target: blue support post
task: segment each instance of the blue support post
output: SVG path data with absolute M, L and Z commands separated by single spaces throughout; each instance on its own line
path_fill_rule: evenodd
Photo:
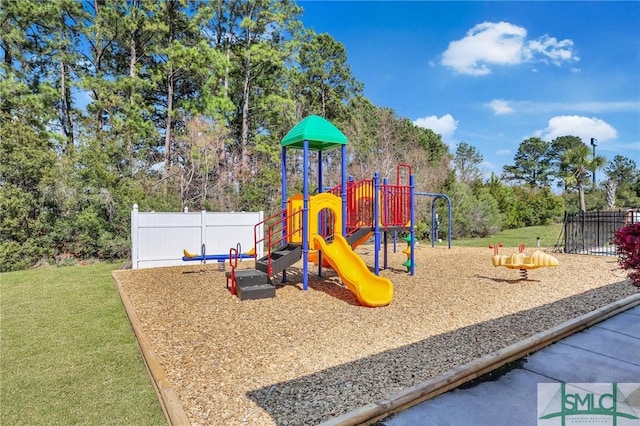
M 379 187 L 379 175 L 376 171 L 373 178 L 374 192 L 374 201 L 373 206 L 374 208 L 373 215 L 375 256 L 374 257 L 374 271 L 375 275 L 379 275 L 379 261 L 380 239 L 379 216 Z
M 437 217 L 436 219 L 435 203 L 437 199 L 438 198 L 434 198 L 432 201 L 431 212 L 431 237 L 432 247 L 436 246 L 435 245 L 436 233 L 436 228 L 434 224 L 436 223 Z
M 281 177 L 281 187 L 282 199 L 281 204 L 282 206 L 282 210 L 286 209 L 287 205 L 286 187 L 287 185 L 286 180 L 287 182 L 287 174 L 286 147 L 282 147 L 281 152 L 281 170 L 282 168 Z
M 436 246 L 435 245 L 434 237 L 435 233 L 434 227 L 435 219 L 435 205 L 438 198 L 443 198 L 447 201 L 448 211 L 448 247 L 450 250 L 452 243 L 452 205 L 451 200 L 446 194 L 423 192 L 415 192 L 414 195 L 424 196 L 428 196 L 433 197 L 431 208 L 432 212 L 432 228 L 431 232 L 432 238 L 432 247 Z
M 286 147 L 282 147 L 281 156 L 281 166 L 282 170 L 281 175 L 281 188 L 282 198 L 281 203 L 282 209 L 284 212 L 287 208 L 287 166 L 286 151 Z M 282 230 L 282 234 L 283 242 L 287 242 L 286 238 L 287 234 L 287 228 L 286 213 L 283 213 L 283 217 L 281 218 L 283 221 Z M 286 268 L 282 273 L 282 283 L 286 283 Z
M 414 177 L 412 174 L 409 176 L 410 194 L 410 236 L 411 256 L 410 275 L 413 276 L 415 272 L 415 218 L 414 195 Z
M 383 245 L 384 249 L 383 260 L 383 269 L 388 269 L 388 232 L 385 230 L 383 234 Z
M 342 210 L 342 236 L 346 238 L 347 234 L 347 194 L 346 190 L 347 180 L 347 163 L 346 159 L 347 155 L 346 149 L 346 145 L 341 145 L 341 188 Z
M 318 151 L 318 193 L 319 193 L 323 192 L 322 167 L 322 151 Z
M 450 198 L 446 195 L 442 194 L 447 201 L 448 205 L 448 248 L 451 249 L 452 231 L 452 211 L 451 202 Z
M 320 149 L 318 152 L 318 193 L 323 193 L 322 168 L 322 152 Z M 318 228 L 320 228 L 315 231 L 322 235 L 321 231 L 323 226 L 324 226 L 326 230 L 326 214 L 322 213 L 323 220 L 318 222 Z M 322 278 L 322 253 L 318 251 L 318 276 Z
M 309 243 L 308 239 L 309 217 L 309 172 L 308 168 L 309 146 L 309 141 L 305 139 L 303 142 L 303 200 L 302 223 L 302 248 L 303 270 L 303 290 L 308 290 L 308 259 Z

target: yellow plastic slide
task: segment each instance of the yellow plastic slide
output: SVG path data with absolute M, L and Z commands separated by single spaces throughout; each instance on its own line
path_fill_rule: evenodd
M 351 247 L 354 249 L 365 242 L 369 240 L 373 234 L 373 231 L 371 231 L 352 244 Z M 318 250 L 310 250 L 308 256 L 308 260 L 318 266 Z M 323 259 L 323 267 L 332 267 L 330 263 L 325 259 Z
M 352 249 L 344 237 L 339 234 L 335 234 L 333 243 L 327 244 L 323 238 L 319 235 L 315 234 L 312 238 L 313 249 L 322 251 L 323 255 L 323 259 L 327 259 L 331 266 L 338 274 L 343 282 L 349 290 L 355 294 L 360 304 L 371 307 L 379 307 L 388 305 L 393 300 L 393 285 L 388 279 L 377 276 L 371 272 L 365 263 Z

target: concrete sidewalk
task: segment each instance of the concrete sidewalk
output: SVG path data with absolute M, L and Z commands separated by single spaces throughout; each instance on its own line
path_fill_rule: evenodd
M 560 417 L 538 421 L 538 383 L 640 383 L 640 306 L 636 306 L 583 331 L 568 337 L 512 364 L 513 368 L 502 374 L 487 375 L 387 418 L 376 424 L 388 426 L 414 426 L 423 425 L 446 426 L 468 426 L 561 425 Z M 568 424 L 594 424 L 589 418 L 597 417 L 598 424 L 640 425 L 640 419 L 618 418 L 613 421 L 611 416 L 590 416 L 583 419 L 567 417 Z M 631 395 L 626 396 L 636 415 L 640 418 L 640 384 Z

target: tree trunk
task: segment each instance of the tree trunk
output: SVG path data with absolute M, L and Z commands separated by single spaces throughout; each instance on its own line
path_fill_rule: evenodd
M 171 168 L 171 157 L 172 123 L 173 107 L 175 84 L 175 79 L 173 66 L 171 63 L 171 58 L 168 56 L 167 85 L 167 104 L 165 130 L 165 141 L 164 146 L 165 150 L 164 157 L 163 180 L 163 192 L 166 197 L 167 191 L 167 179 L 170 174 Z M 174 16 L 172 12 L 174 7 L 177 5 L 173 2 L 167 4 L 169 15 L 169 27 L 167 37 L 167 46 L 170 46 L 173 42 L 176 30 L 173 20 Z
M 242 123 L 241 138 L 241 164 L 243 173 L 250 170 L 249 167 L 248 151 L 249 141 L 249 115 L 250 91 L 251 69 L 251 60 L 249 50 L 251 43 L 251 37 L 249 33 L 247 36 L 247 49 L 245 63 L 244 65 L 245 71 L 243 87 Z
M 100 28 L 97 24 L 99 12 L 100 3 L 98 0 L 94 0 L 95 24 L 96 31 L 94 52 L 94 59 L 95 77 L 101 77 L 101 62 L 104 51 L 103 47 L 98 44 L 101 42 Z M 98 106 L 95 117 L 96 121 L 96 138 L 102 142 L 103 116 L 103 111 L 100 98 L 101 94 L 99 90 L 94 87 L 93 92 L 95 101 Z
M 614 180 L 609 180 L 604 183 L 604 185 L 606 192 L 606 199 L 607 209 L 611 210 L 615 210 L 616 198 L 616 194 L 617 184 Z
M 215 25 L 216 29 L 216 47 L 224 48 L 226 58 L 225 71 L 223 80 L 224 96 L 228 97 L 230 73 L 231 45 L 232 45 L 233 37 L 231 23 L 226 30 L 223 25 L 223 18 L 225 14 L 224 4 L 220 3 L 217 10 L 217 14 L 218 18 Z M 230 7 L 229 15 L 233 16 L 235 8 L 235 4 L 231 4 Z
M 8 41 L 2 38 L 1 43 L 4 53 L 4 63 L 7 70 L 11 70 L 13 65 L 12 47 Z M 7 117 L 12 111 L 12 104 L 11 100 L 6 97 L 0 98 L 0 112 L 7 114 Z
M 60 121 L 65 140 L 66 145 L 64 149 L 65 152 L 68 157 L 72 157 L 74 148 L 74 135 L 72 111 L 71 112 L 72 104 L 70 89 L 67 84 L 68 67 L 64 61 L 61 62 L 60 87 Z
M 231 49 L 231 34 L 228 34 L 228 38 L 226 48 L 226 62 L 225 66 L 224 89 L 224 96 L 227 97 L 229 96 L 229 77 L 230 71 Z
M 132 29 L 130 33 L 130 50 L 129 73 L 129 77 L 133 78 L 136 77 L 136 72 L 135 65 L 137 61 L 137 49 L 135 37 L 135 30 Z M 129 97 L 130 104 L 134 103 L 133 95 L 135 91 L 131 87 Z
M 136 32 L 135 27 L 132 28 L 129 34 L 130 39 L 129 46 L 130 51 L 129 70 L 129 76 L 131 80 L 131 85 L 129 91 L 129 103 L 132 108 L 135 103 L 134 96 L 135 92 L 133 79 L 137 76 L 136 66 L 137 60 L 137 55 Z M 128 174 L 131 178 L 133 175 L 133 164 L 134 148 L 133 131 L 128 131 L 125 137 L 126 143 L 127 158 L 129 159 L 128 170 Z M 138 1 L 134 0 L 131 5 L 131 13 L 135 15 L 137 13 Z
M 164 170 L 163 179 L 165 180 L 164 189 L 166 195 L 166 179 L 169 174 L 171 162 L 171 149 L 172 127 L 172 114 L 174 90 L 174 79 L 171 65 L 169 69 L 167 81 L 167 105 L 165 131 L 165 142 L 164 146 L 165 150 L 164 157 Z
M 244 167 L 248 166 L 247 151 L 249 135 L 249 104 L 250 70 L 247 69 L 246 72 L 245 79 L 243 87 L 243 96 L 242 119 L 242 132 L 241 141 L 242 145 L 241 160 L 242 166 Z
M 580 207 L 580 211 L 582 212 L 586 212 L 585 198 L 584 193 L 584 188 L 582 182 L 579 182 L 578 185 L 579 199 Z

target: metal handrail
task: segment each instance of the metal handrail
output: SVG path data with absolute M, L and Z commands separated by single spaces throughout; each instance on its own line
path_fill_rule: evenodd
M 401 163 L 397 165 L 396 170 L 396 185 L 400 185 L 400 178 L 402 168 L 407 170 L 407 180 L 412 174 L 412 169 L 411 165 L 402 163 Z M 410 185 L 408 181 L 406 186 Z
M 272 255 L 273 249 L 280 246 L 284 242 L 288 241 L 289 237 L 300 231 L 302 227 L 297 227 L 292 225 L 291 230 L 287 229 L 287 224 L 290 219 L 292 224 L 295 222 L 292 220 L 296 215 L 303 214 L 301 210 L 290 212 L 289 209 L 284 209 L 268 217 L 254 226 L 254 242 L 256 255 L 255 259 L 257 260 L 258 244 L 266 242 L 267 270 L 268 275 L 272 275 Z M 259 225 L 266 225 L 265 235 L 258 240 L 257 231 Z M 274 222 L 267 225 L 270 220 Z M 279 233 L 281 237 L 276 237 Z
M 235 286 L 236 283 L 235 278 L 235 268 L 237 267 L 239 250 L 232 247 L 229 251 L 229 259 L 231 271 L 230 276 L 231 282 L 231 286 L 230 290 L 231 294 L 236 295 Z M 228 280 L 227 283 L 228 285 Z

